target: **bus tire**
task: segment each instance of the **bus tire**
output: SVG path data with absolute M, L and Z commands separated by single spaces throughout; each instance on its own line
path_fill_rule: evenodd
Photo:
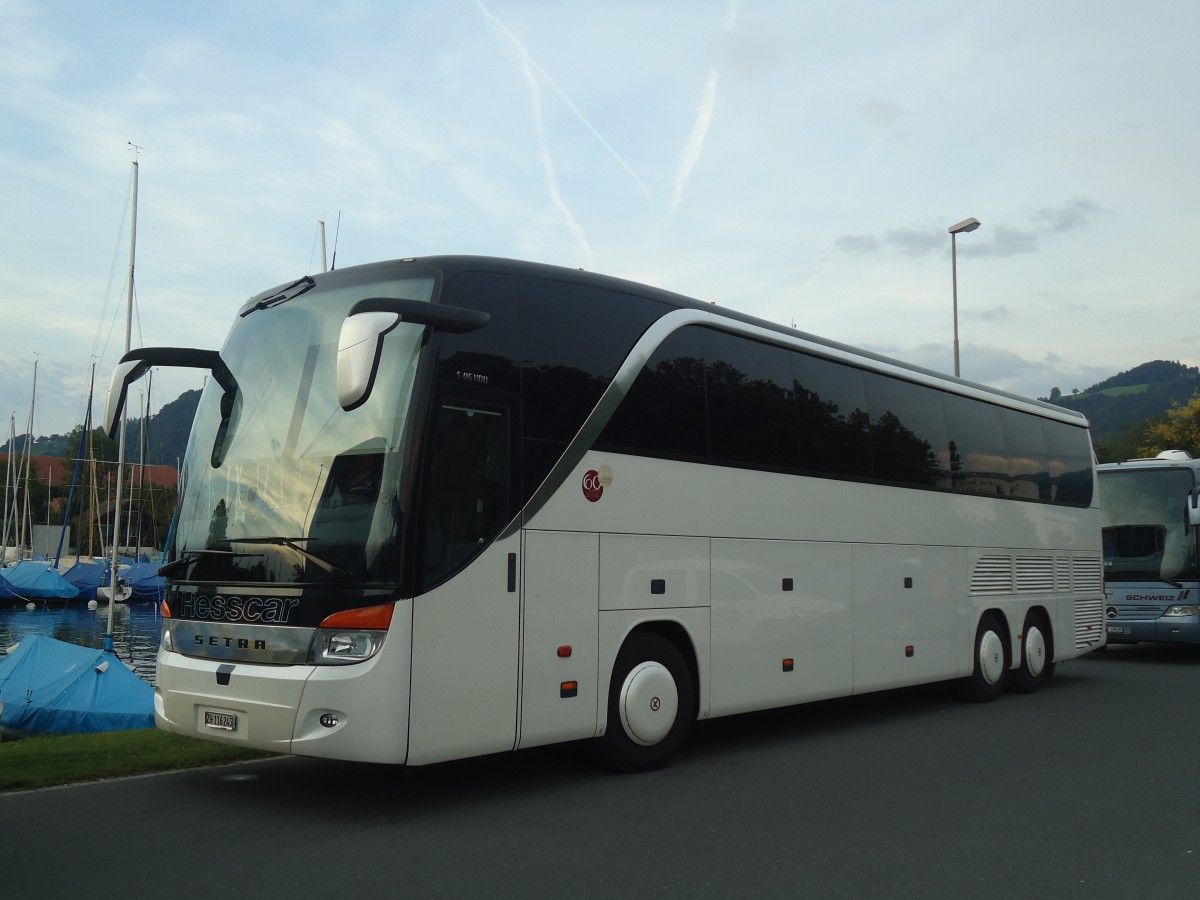
M 1021 641 L 1021 659 L 1019 667 L 1008 673 L 1009 686 L 1012 690 L 1023 693 L 1031 693 L 1037 691 L 1051 676 L 1054 669 L 1052 635 L 1041 612 L 1034 610 L 1027 615 L 1023 629 Z
M 995 613 L 988 612 L 982 616 L 977 630 L 974 646 L 972 674 L 958 680 L 957 685 L 959 696 L 971 702 L 989 702 L 998 698 L 1004 687 L 1005 677 L 1009 667 L 1010 651 L 1003 627 Z
M 603 736 L 597 740 L 600 760 L 608 766 L 622 772 L 648 771 L 663 766 L 686 742 L 696 708 L 695 692 L 691 672 L 679 649 L 665 637 L 650 633 L 636 633 L 628 639 L 616 659 L 609 691 L 607 727 Z

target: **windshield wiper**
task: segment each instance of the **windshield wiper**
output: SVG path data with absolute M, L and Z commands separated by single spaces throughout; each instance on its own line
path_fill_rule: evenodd
M 287 547 L 326 572 L 344 578 L 351 578 L 351 573 L 321 558 L 299 545 L 299 542 L 308 541 L 312 538 L 304 537 L 244 537 L 230 539 L 230 544 L 266 544 Z
M 280 291 L 253 304 L 240 312 L 240 317 L 244 317 L 253 312 L 269 308 L 296 298 L 315 286 L 315 278 L 310 275 L 306 275 L 283 287 Z M 289 293 L 300 285 L 304 285 L 293 293 Z
M 230 550 L 208 549 L 184 551 L 179 558 L 163 565 L 157 570 L 160 576 L 168 577 L 201 558 L 210 556 L 239 557 L 249 556 L 257 554 L 241 553 Z

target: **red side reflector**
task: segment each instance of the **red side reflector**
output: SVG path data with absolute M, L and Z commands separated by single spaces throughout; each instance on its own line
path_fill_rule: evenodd
M 913 645 L 908 645 L 905 649 L 905 654 L 906 658 L 910 658 L 914 656 L 915 649 Z
M 324 628 L 378 630 L 385 630 L 389 627 L 394 611 L 394 602 L 382 605 L 348 610 L 330 615 L 321 622 L 320 627 Z
M 160 613 L 163 618 L 172 618 L 172 614 L 169 606 L 164 599 L 160 604 Z
M 558 647 L 556 653 L 559 658 L 567 658 L 571 657 L 573 651 L 571 645 L 563 645 Z

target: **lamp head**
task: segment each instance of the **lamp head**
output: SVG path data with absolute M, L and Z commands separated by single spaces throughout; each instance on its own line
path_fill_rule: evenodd
M 967 233 L 975 230 L 979 228 L 981 224 L 978 219 L 973 217 L 964 220 L 950 227 L 947 232 L 953 235 L 960 233 Z

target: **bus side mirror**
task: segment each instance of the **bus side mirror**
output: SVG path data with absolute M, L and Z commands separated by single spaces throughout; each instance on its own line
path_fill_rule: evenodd
M 384 337 L 402 322 L 415 324 L 450 333 L 466 333 L 482 327 L 490 320 L 490 314 L 478 310 L 448 306 L 405 298 L 373 297 L 355 302 L 343 323 L 339 337 L 336 372 L 339 403 L 345 411 L 350 411 L 362 405 L 370 396 L 381 358 Z
M 114 370 L 107 398 L 103 424 L 105 433 L 111 438 L 115 438 L 120 422 L 129 386 L 145 375 L 151 366 L 146 360 L 131 359 L 120 362 Z
M 349 315 L 343 322 L 339 337 L 336 367 L 337 387 L 339 402 L 344 410 L 349 411 L 361 406 L 369 398 L 378 369 L 385 335 L 394 329 L 401 321 L 401 316 L 394 312 L 372 311 Z
M 140 378 L 153 366 L 208 369 L 231 399 L 237 393 L 237 383 L 217 351 L 186 348 L 145 347 L 128 351 L 119 361 L 113 373 L 106 404 L 103 426 L 106 434 L 111 438 L 115 437 L 121 418 L 129 386 Z

